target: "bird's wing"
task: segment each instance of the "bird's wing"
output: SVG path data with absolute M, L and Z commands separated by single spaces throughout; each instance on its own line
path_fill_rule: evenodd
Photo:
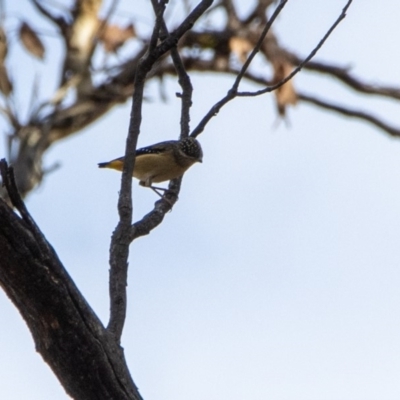
M 138 156 L 148 154 L 159 154 L 164 152 L 171 148 L 171 144 L 172 145 L 176 144 L 177 141 L 165 141 L 150 146 L 138 149 L 136 149 L 136 156 Z

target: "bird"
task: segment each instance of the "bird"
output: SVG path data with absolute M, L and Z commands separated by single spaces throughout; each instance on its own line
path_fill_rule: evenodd
M 200 144 L 195 138 L 189 137 L 179 140 L 171 140 L 158 143 L 145 147 L 136 150 L 136 158 L 133 173 L 133 177 L 139 179 L 139 185 L 150 188 L 162 197 L 158 190 L 166 191 L 167 189 L 153 186 L 153 183 L 158 183 L 177 178 L 183 175 L 187 169 L 197 162 L 202 163 L 203 157 L 203 152 Z M 123 171 L 124 157 L 120 157 L 107 162 L 98 163 L 98 168 L 108 168 Z

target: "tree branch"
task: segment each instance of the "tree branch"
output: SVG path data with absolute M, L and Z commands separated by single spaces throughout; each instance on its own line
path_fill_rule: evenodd
M 107 332 L 74 283 L 24 205 L 15 185 L 12 171 L 4 160 L 0 160 L 0 169 L 3 181 L 9 191 L 9 196 L 24 218 L 19 218 L 5 202 L 0 199 L 0 284 L 4 291 L 20 312 L 31 332 L 37 349 L 72 398 L 90 400 L 105 399 L 142 400 L 133 382 L 125 361 L 123 351 Z
M 366 112 L 335 104 L 316 98 L 316 97 L 300 93 L 298 93 L 298 99 L 305 102 L 309 103 L 328 110 L 337 112 L 338 113 L 349 117 L 353 117 L 370 123 L 380 129 L 381 129 L 390 135 L 396 137 L 400 137 L 400 129 L 392 126 L 384 122 L 377 117 L 370 114 L 370 112 Z
M 180 122 L 181 128 L 180 139 L 184 138 L 188 136 L 190 131 L 190 108 L 192 105 L 192 98 L 193 88 L 191 82 L 181 58 L 178 50 L 176 46 L 171 48 L 171 56 L 175 70 L 178 76 L 178 81 L 182 89 L 182 94 L 176 93 L 177 97 L 181 98 L 182 107 L 181 110 L 181 118 Z M 167 27 L 164 20 L 161 20 L 161 33 L 162 31 L 161 39 L 165 39 L 169 34 Z M 151 0 L 153 7 L 154 11 L 157 12 L 158 4 L 157 0 Z
M 395 88 L 387 86 L 383 86 L 365 83 L 351 74 L 350 75 L 349 69 L 321 62 L 311 61 L 304 67 L 308 70 L 330 75 L 332 77 L 337 79 L 353 89 L 362 93 L 382 96 L 400 100 L 400 87 Z M 292 60 L 298 60 L 298 57 L 293 55 Z
M 56 17 L 49 12 L 38 0 L 32 0 L 32 1 L 34 5 L 40 13 L 54 23 L 59 27 L 61 31 L 65 32 L 66 29 L 68 25 L 66 21 L 61 17 Z
M 206 125 L 213 117 L 217 115 L 222 107 L 237 96 L 238 93 L 237 90 L 241 81 L 254 57 L 259 51 L 263 41 L 275 20 L 284 7 L 288 0 L 281 0 L 279 5 L 276 8 L 270 19 L 266 24 L 260 36 L 257 41 L 256 45 L 248 57 L 246 61 L 242 67 L 233 84 L 231 88 L 223 98 L 211 107 L 211 108 L 192 132 L 190 136 L 196 137 L 204 130 Z
M 252 97 L 260 95 L 271 92 L 279 88 L 294 77 L 316 54 L 334 30 L 338 25 L 345 17 L 346 13 L 352 2 L 352 0 L 349 0 L 339 16 L 324 36 L 317 45 L 303 61 L 291 72 L 288 76 L 281 80 L 276 84 L 260 90 L 253 92 L 241 92 L 237 93 L 237 96 L 244 97 Z
M 149 233 L 162 222 L 167 212 L 171 211 L 171 206 L 175 203 L 179 194 L 182 177 L 170 182 L 169 189 L 164 196 L 169 201 L 158 200 L 155 204 L 154 209 L 140 220 L 134 223 L 131 228 L 130 242 Z M 176 47 L 171 47 L 171 55 L 175 69 L 178 75 L 178 80 L 182 88 L 182 94 L 176 94 L 182 99 L 181 116 L 180 122 L 181 128 L 180 138 L 188 137 L 190 129 L 190 108 L 192 104 L 192 96 L 193 88 L 190 80 L 178 51 Z M 162 33 L 163 37 L 168 35 L 168 31 L 164 21 L 162 23 Z M 152 0 L 153 7 L 156 12 L 157 9 L 157 0 Z
M 146 77 L 156 61 L 168 51 L 175 47 L 178 41 L 186 31 L 192 27 L 195 22 L 213 2 L 213 0 L 202 0 L 174 32 L 166 37 L 159 45 L 155 46 L 155 36 L 159 35 L 164 10 L 163 1 L 159 7 L 152 37 L 151 46 L 148 51 L 138 63 L 135 78 L 132 108 L 129 129 L 126 145 L 125 158 L 121 181 L 121 187 L 118 205 L 120 220 L 112 236 L 110 248 L 110 318 L 107 330 L 112 332 L 117 342 L 120 342 L 126 314 L 126 293 L 129 245 L 131 241 L 132 207 L 131 186 L 136 146 L 141 124 L 141 112 L 144 88 Z M 163 199 L 159 201 L 166 202 L 170 208 L 172 203 Z M 177 181 L 171 185 L 180 185 Z M 171 192 L 169 196 L 174 196 Z

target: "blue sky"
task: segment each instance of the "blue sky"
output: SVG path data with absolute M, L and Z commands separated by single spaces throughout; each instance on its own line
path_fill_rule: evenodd
M 400 142 L 362 123 L 300 104 L 288 112 L 288 123 L 278 122 L 271 95 L 252 99 L 239 99 L 227 105 L 200 136 L 204 152 L 204 163 L 192 167 L 185 176 L 179 201 L 160 227 L 132 245 L 130 258 L 128 316 L 122 341 L 131 371 L 144 399 L 198 399 L 351 400 L 392 400 L 400 398 L 400 326 L 398 318 L 400 306 L 399 238 L 400 234 Z M 26 204 L 84 295 L 105 324 L 108 316 L 108 252 L 110 236 L 117 222 L 116 204 L 120 180 L 118 172 L 97 169 L 97 163 L 123 154 L 130 104 L 119 107 L 79 135 L 58 143 L 45 157 L 46 166 L 59 161 L 61 168 L 47 177 L 40 188 L 30 195 Z M 400 7 L 396 1 L 355 1 L 346 17 L 316 58 L 352 67 L 354 72 L 373 83 L 398 84 L 399 57 L 395 50 Z M 1 291 L 0 310 L 3 322 L 0 330 L 2 399 L 12 400 L 67 399 L 67 395 L 35 349 L 29 331 L 15 308 Z M 284 45 L 306 56 L 343 8 L 344 1 L 291 0 L 275 26 Z M 180 104 L 174 97 L 178 83 L 166 80 L 167 103 L 159 100 L 157 82 L 149 83 L 139 146 L 178 137 Z M 342 89 L 338 83 L 303 72 L 293 82 L 300 91 L 317 92 L 325 98 L 371 111 L 400 126 L 398 106 L 389 100 L 367 99 Z M 192 120 L 193 127 L 215 101 L 224 96 L 233 78 L 193 73 L 194 101 Z M 157 197 L 150 191 L 135 184 L 133 189 L 135 218 L 149 211 Z M 16 75 L 29 59 L 15 49 Z M 50 82 L 42 90 L 52 91 Z

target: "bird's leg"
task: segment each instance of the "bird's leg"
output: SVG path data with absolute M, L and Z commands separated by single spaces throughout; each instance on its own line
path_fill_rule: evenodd
M 161 194 L 157 191 L 159 190 L 164 192 L 168 190 L 163 188 L 152 186 L 151 181 L 152 180 L 148 180 L 146 181 L 139 181 L 139 185 L 150 188 L 161 197 L 163 197 L 163 194 Z
M 139 181 L 139 185 L 144 186 L 142 187 L 147 187 L 151 189 L 159 196 L 166 201 L 171 204 L 171 208 L 173 205 L 165 196 L 165 191 L 166 193 L 169 189 L 158 187 L 152 186 L 150 180 L 146 181 Z M 159 191 L 163 191 L 163 194 L 159 193 Z
M 158 187 L 150 186 L 148 187 L 150 188 L 157 194 L 158 194 L 162 199 L 165 193 L 165 191 L 169 190 L 167 189 L 162 188 Z M 160 190 L 164 192 L 163 194 L 159 193 L 158 190 Z

